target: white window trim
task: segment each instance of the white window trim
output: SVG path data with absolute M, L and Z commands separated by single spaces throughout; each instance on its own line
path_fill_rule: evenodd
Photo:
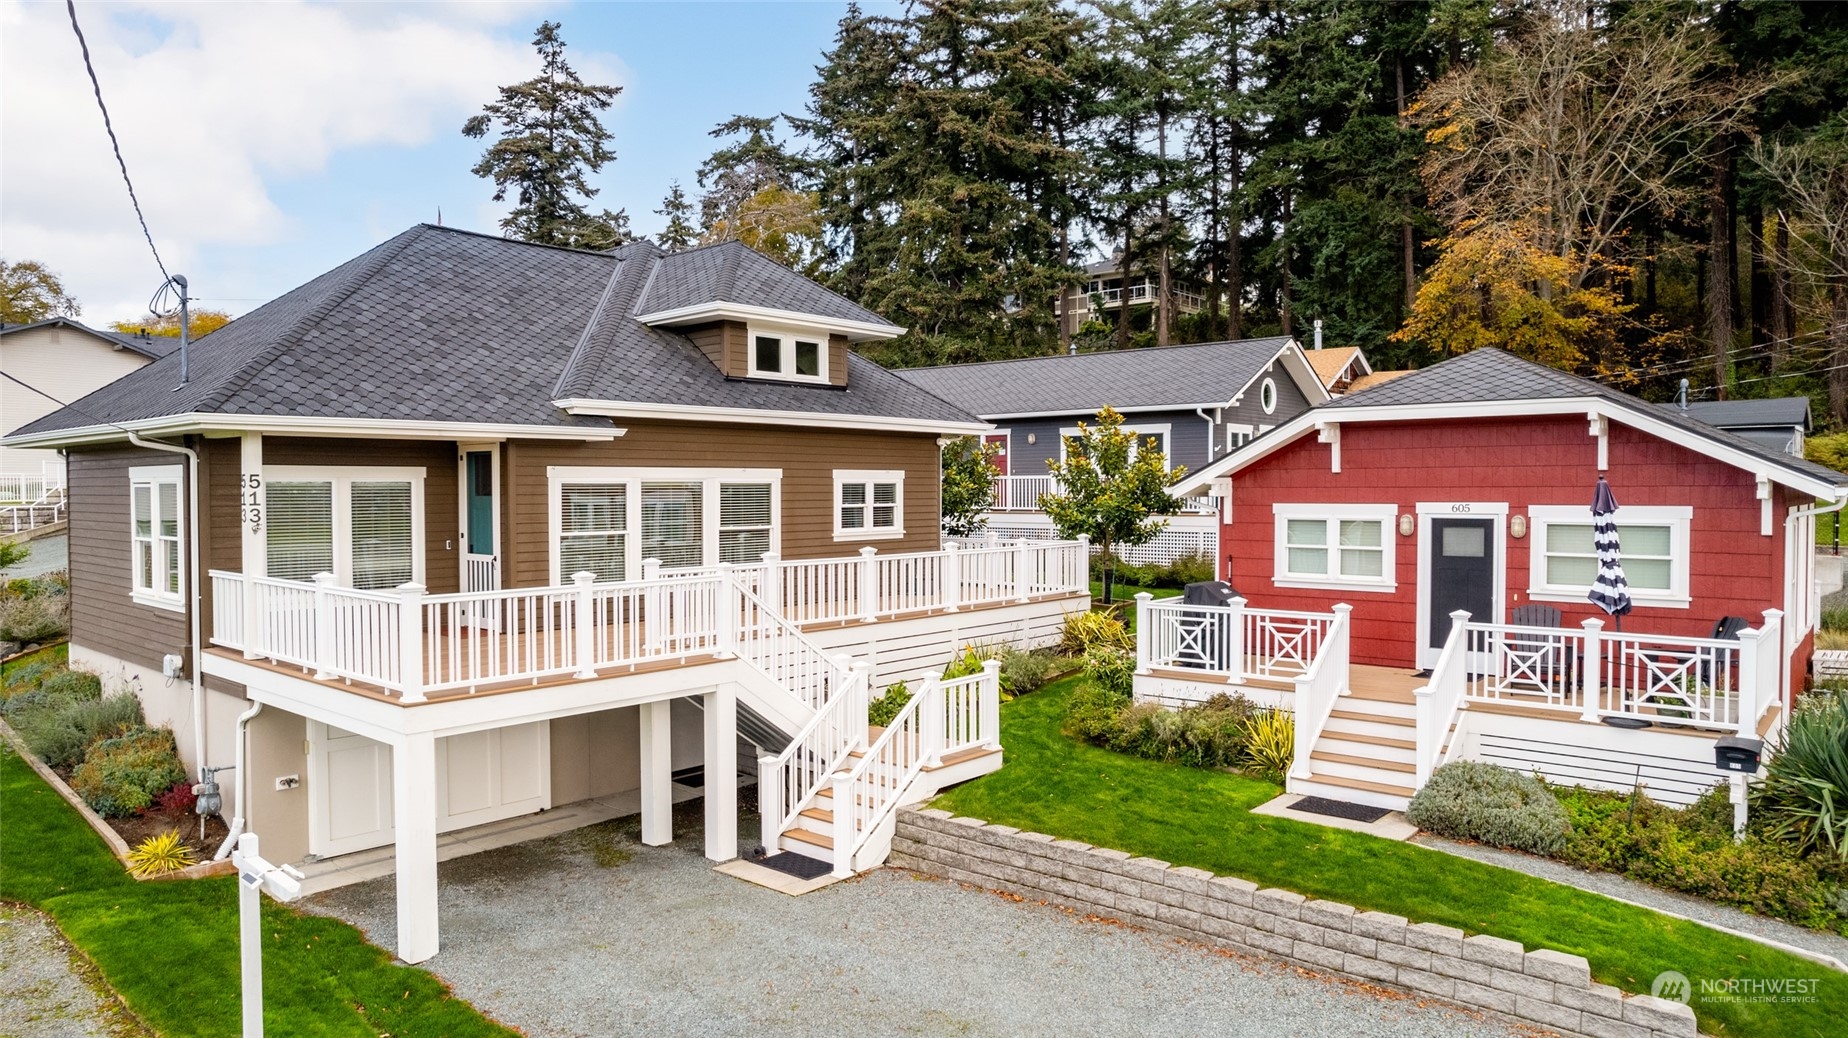
M 1691 506 L 1621 506 L 1616 514 L 1617 525 L 1662 525 L 1670 529 L 1670 589 L 1664 590 L 1630 587 L 1630 595 L 1637 604 L 1655 607 L 1687 609 L 1691 607 L 1690 564 Z M 1528 533 L 1530 570 L 1528 597 L 1532 601 L 1584 603 L 1591 586 L 1553 585 L 1546 582 L 1546 532 L 1550 523 L 1585 525 L 1593 521 L 1587 505 L 1532 505 L 1527 508 L 1530 528 Z
M 547 541 L 549 578 L 559 586 L 570 583 L 570 574 L 561 574 L 562 485 L 568 483 L 608 484 L 621 483 L 627 484 L 624 546 L 624 571 L 630 582 L 641 579 L 643 556 L 641 532 L 641 484 L 645 482 L 702 483 L 702 552 L 710 567 L 716 566 L 719 553 L 719 485 L 723 483 L 769 483 L 771 490 L 771 513 L 770 550 L 780 554 L 782 548 L 781 469 L 548 466 Z
M 836 469 L 833 473 L 833 539 L 838 542 L 900 539 L 905 536 L 905 472 L 901 470 L 860 470 Z M 866 527 L 854 529 L 844 528 L 841 523 L 842 488 L 845 484 L 869 484 L 868 498 L 865 506 L 868 510 Z M 896 527 L 879 531 L 873 527 L 870 511 L 873 505 L 870 487 L 874 483 L 893 483 L 896 487 L 895 517 Z
M 188 587 L 186 495 L 184 491 L 184 468 L 180 465 L 134 466 L 129 468 L 130 598 L 137 604 L 177 612 L 184 612 Z M 150 519 L 151 551 L 154 557 L 157 582 L 163 576 L 164 556 L 159 552 L 158 515 L 159 487 L 170 484 L 175 488 L 178 552 L 177 594 L 136 587 L 139 569 L 135 556 L 135 545 L 138 538 L 135 528 L 134 492 L 136 485 L 149 485 L 152 512 Z
M 425 467 L 393 466 L 266 466 L 262 469 L 264 487 L 273 482 L 327 482 L 332 484 L 332 512 L 334 523 L 333 552 L 336 584 L 352 587 L 352 482 L 409 482 L 411 491 L 412 545 L 412 583 L 427 586 L 425 567 L 426 558 L 424 482 L 428 471 Z M 268 524 L 266 520 L 264 539 L 267 551 Z
M 1226 422 L 1224 426 L 1225 434 L 1225 453 L 1230 453 L 1246 445 L 1256 438 L 1258 434 L 1258 427 L 1254 424 L 1246 423 Z
M 1129 456 L 1132 461 L 1139 455 L 1145 437 L 1157 435 L 1161 436 L 1164 449 L 1164 457 L 1171 467 L 1174 448 L 1171 423 L 1158 423 L 1136 424 L 1125 423 L 1118 427 L 1119 431 L 1133 435 Z M 1077 427 L 1062 427 L 1059 431 L 1059 458 L 1061 463 L 1065 463 L 1069 441 L 1082 435 L 1082 431 Z
M 1397 543 L 1396 524 L 1397 506 L 1392 504 L 1285 504 L 1273 504 L 1274 530 L 1274 558 L 1272 584 L 1277 587 L 1372 593 L 1393 593 L 1397 590 L 1396 549 Z M 1326 577 L 1291 573 L 1288 569 L 1287 527 L 1290 519 L 1345 520 L 1377 520 L 1381 527 L 1382 579 L 1374 580 L 1332 574 Z M 1331 554 L 1331 566 L 1338 570 L 1335 555 Z M 1339 550 L 1332 546 L 1328 550 L 1333 553 Z
M 828 383 L 830 379 L 830 336 L 826 331 L 806 330 L 790 326 L 763 324 L 749 324 L 746 330 L 747 370 L 751 378 L 806 383 Z M 781 371 L 763 371 L 757 367 L 757 340 L 759 336 L 773 337 L 781 340 L 780 354 L 782 367 Z M 816 342 L 819 347 L 818 376 L 796 375 L 796 340 Z
M 1275 412 L 1278 402 L 1278 392 L 1274 378 L 1266 376 L 1260 386 L 1259 402 L 1265 414 L 1269 415 Z

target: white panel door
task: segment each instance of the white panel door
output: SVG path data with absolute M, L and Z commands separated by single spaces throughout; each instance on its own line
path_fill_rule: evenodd
M 387 844 L 393 840 L 392 801 L 392 754 L 389 746 L 320 722 L 309 721 L 310 854 L 324 858 Z
M 549 722 L 536 722 L 441 738 L 437 745 L 439 833 L 539 811 L 550 807 Z

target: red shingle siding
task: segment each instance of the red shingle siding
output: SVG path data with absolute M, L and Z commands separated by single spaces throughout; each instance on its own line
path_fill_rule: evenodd
M 1337 592 L 1274 587 L 1274 503 L 1393 503 L 1398 515 L 1415 514 L 1417 502 L 1508 502 L 1511 514 L 1524 514 L 1530 505 L 1589 506 L 1597 475 L 1597 445 L 1583 418 L 1524 418 L 1458 421 L 1354 423 L 1341 426 L 1342 473 L 1330 473 L 1330 446 L 1308 435 L 1233 477 L 1234 520 L 1221 533 L 1227 578 L 1256 607 L 1323 610 L 1342 600 L 1354 605 L 1352 650 L 1356 663 L 1411 665 L 1416 639 L 1418 537 L 1394 536 L 1397 589 L 1391 593 Z M 1766 608 L 1783 608 L 1784 515 L 1795 501 L 1774 495 L 1772 536 L 1762 536 L 1754 476 L 1677 445 L 1613 423 L 1609 437 L 1609 479 L 1620 506 L 1691 506 L 1690 608 L 1637 607 L 1624 622 L 1627 630 L 1706 636 L 1720 616 L 1740 615 L 1758 625 Z M 1527 538 L 1507 540 L 1507 605 L 1510 610 L 1528 601 L 1531 531 Z M 1603 613 L 1588 603 L 1548 602 L 1562 610 L 1569 625 Z M 1800 648 L 1795 671 L 1800 675 L 1808 653 Z

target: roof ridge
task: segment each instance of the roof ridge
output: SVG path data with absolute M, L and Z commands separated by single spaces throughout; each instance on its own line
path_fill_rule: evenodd
M 1062 352 L 1037 356 L 1002 358 L 990 360 L 888 369 L 897 372 L 911 372 L 961 369 L 1026 362 L 1038 362 L 1121 355 L 1157 351 L 1170 351 L 1209 347 L 1222 347 L 1272 342 L 1280 340 L 1285 343 L 1295 341 L 1295 336 L 1277 335 L 1199 343 L 1181 343 L 1164 346 L 1131 347 L 1124 349 L 1113 349 L 1074 353 Z
M 621 275 L 628 260 L 615 256 L 611 271 L 597 304 L 585 325 L 553 388 L 553 399 L 563 399 L 569 396 L 571 387 L 580 365 L 588 359 L 591 340 L 596 330 L 601 326 Z
M 510 245 L 546 249 L 580 255 L 609 256 L 616 250 L 640 243 L 646 243 L 657 248 L 652 241 L 643 236 L 606 250 L 601 250 L 531 241 L 475 230 L 425 222 L 421 222 L 413 226 L 410 230 L 422 229 L 481 238 Z
M 245 387 L 275 359 L 297 346 L 316 325 L 423 234 L 431 225 L 419 224 L 375 248 L 318 302 L 297 318 L 268 346 L 256 352 L 251 359 L 233 370 L 210 392 L 204 395 L 195 405 L 195 410 L 207 412 L 223 408 L 232 396 Z

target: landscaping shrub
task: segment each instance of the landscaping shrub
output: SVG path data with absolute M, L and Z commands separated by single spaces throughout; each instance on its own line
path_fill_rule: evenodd
M 1120 727 L 1120 717 L 1131 705 L 1130 696 L 1093 681 L 1083 682 L 1072 694 L 1068 702 L 1064 730 L 1067 735 L 1085 742 L 1108 747 L 1111 737 Z
M 1101 646 L 1125 650 L 1134 649 L 1134 640 L 1123 623 L 1112 615 L 1098 612 L 1069 613 L 1063 621 L 1059 651 L 1069 656 L 1085 656 L 1092 648 Z
M 1178 557 L 1165 569 L 1160 582 L 1149 586 L 1167 586 L 1182 588 L 1191 583 L 1207 582 L 1216 579 L 1216 570 L 1213 558 L 1203 554 L 1194 553 Z
M 1569 826 L 1566 811 L 1539 779 L 1484 762 L 1456 761 L 1437 769 L 1412 799 L 1406 813 L 1409 820 L 1420 828 L 1441 835 L 1543 854 L 1553 854 L 1565 844 Z
M 1003 691 L 1011 696 L 1024 695 L 1037 690 L 1045 685 L 1050 675 L 1053 663 L 1052 657 L 1045 653 L 1010 649 L 1003 658 L 1000 678 Z
M 1086 652 L 1083 659 L 1083 668 L 1090 682 L 1126 699 L 1133 695 L 1133 681 L 1135 664 L 1133 655 L 1122 649 L 1100 644 Z
M 1293 713 L 1277 709 L 1261 710 L 1245 722 L 1245 766 L 1248 771 L 1281 783 L 1294 762 L 1295 734 Z
M 1837 691 L 1804 695 L 1764 765 L 1763 780 L 1752 785 L 1752 813 L 1765 836 L 1790 845 L 1800 853 L 1823 850 L 1848 863 L 1848 692 Z
M 879 727 L 889 726 L 897 717 L 913 697 L 906 682 L 902 680 L 887 686 L 883 694 L 869 703 L 868 716 L 869 724 Z
M 121 694 L 99 699 L 53 698 L 46 687 L 15 700 L 36 700 L 35 708 L 20 711 L 11 722 L 32 751 L 52 767 L 72 767 L 83 761 L 90 747 L 100 741 L 143 727 L 144 721 L 140 700 L 131 694 Z
M 186 778 L 171 730 L 164 728 L 142 728 L 117 737 L 103 740 L 91 746 L 82 763 L 72 775 L 70 785 L 100 816 L 115 817 L 129 815 L 148 807 L 155 797 Z
M 43 679 L 40 686 L 46 693 L 54 697 L 74 701 L 92 701 L 102 698 L 102 682 L 100 676 L 85 671 L 65 669 L 51 673 Z
M 188 867 L 194 863 L 193 855 L 177 831 L 169 831 L 141 840 L 129 853 L 128 861 L 130 872 L 139 877 L 150 877 L 166 874 Z
M 28 643 L 41 642 L 67 633 L 69 626 L 69 597 L 59 595 L 27 598 L 9 596 L 0 598 L 0 640 Z
M 198 798 L 193 791 L 193 784 L 189 781 L 183 780 L 176 783 L 155 800 L 154 809 L 161 814 L 170 816 L 179 815 L 190 815 L 194 812 Z

